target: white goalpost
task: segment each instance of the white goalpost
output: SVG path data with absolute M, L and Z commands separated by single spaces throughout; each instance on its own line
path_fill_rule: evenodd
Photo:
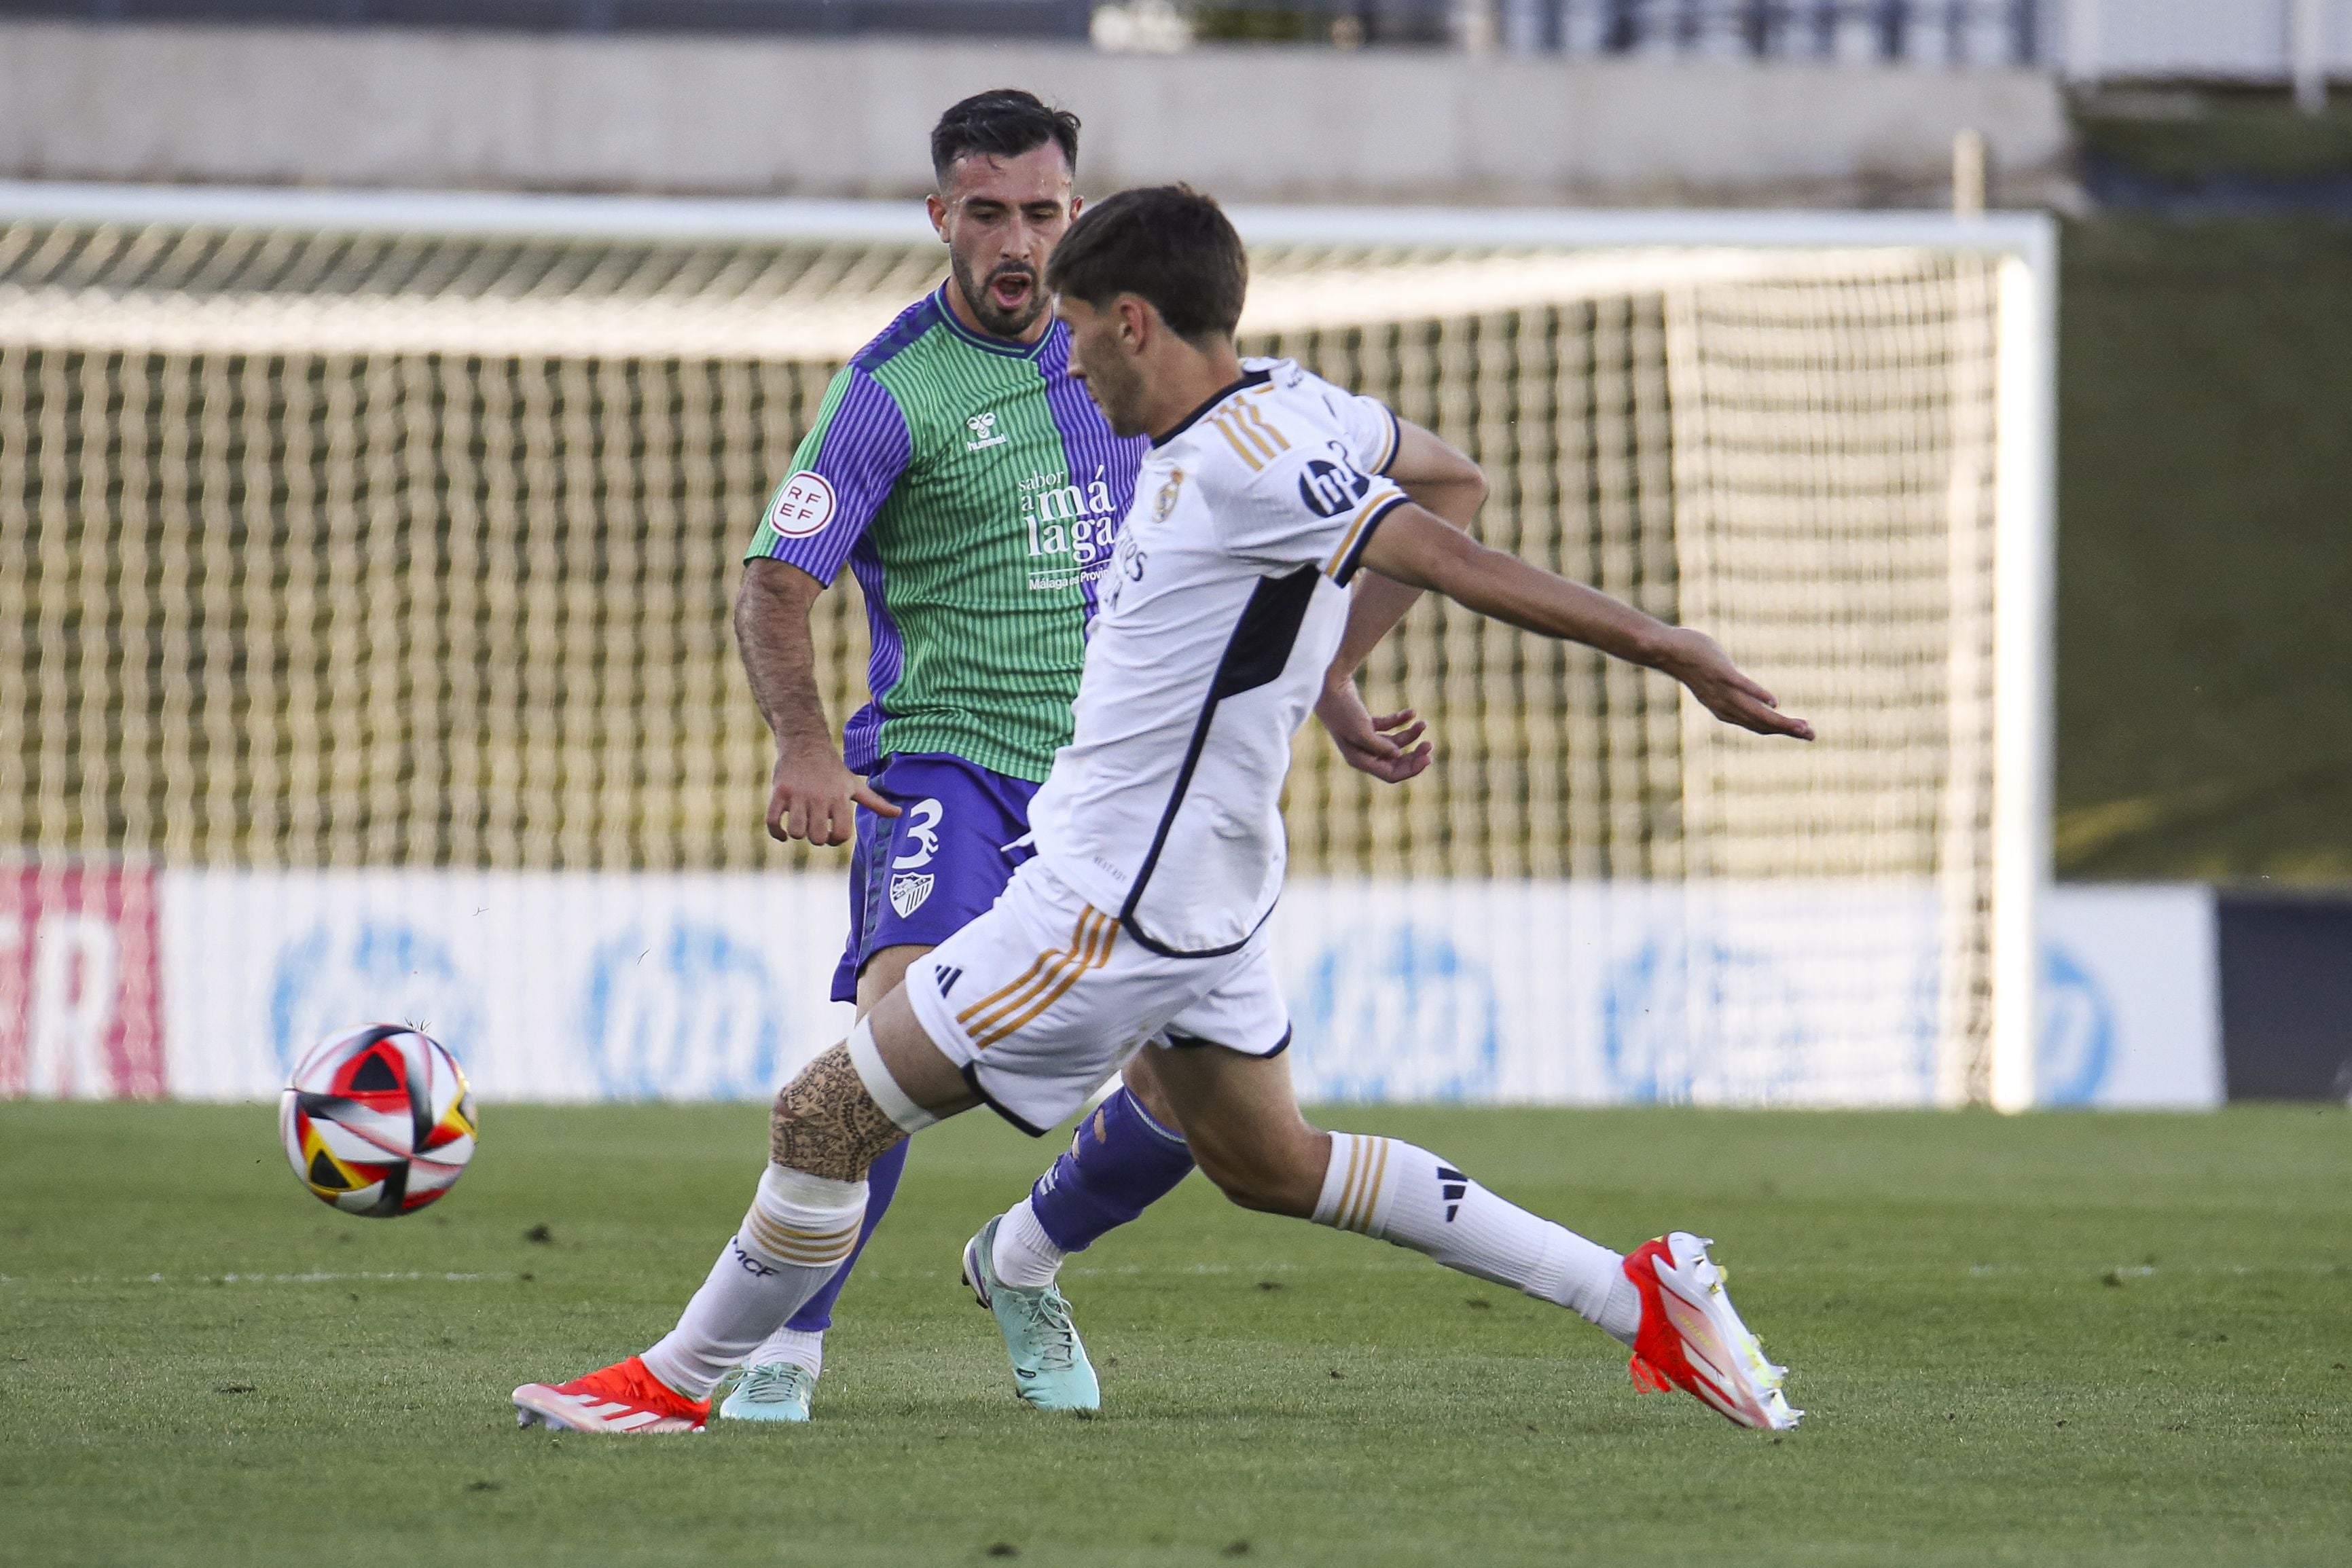
M 426 1016 L 493 1096 L 755 1094 L 838 1030 L 823 992 L 843 927 L 840 857 L 771 844 L 761 825 L 771 748 L 734 665 L 726 612 L 740 552 L 835 368 L 945 269 L 918 204 L 0 186 L 0 1093 L 261 1093 L 310 1035 L 368 1017 Z M 1347 772 L 1310 726 L 1287 798 L 1295 884 L 1276 919 L 1306 1093 L 1360 1098 L 1843 1104 L 2032 1104 L 2052 751 L 2055 231 L 2041 215 L 1236 208 L 1254 266 L 1244 342 L 1376 394 L 1476 456 L 1492 479 L 1488 539 L 1718 638 L 1822 735 L 1808 748 L 1725 732 L 1663 679 L 1423 604 L 1367 670 L 1370 700 L 1429 717 L 1440 762 L 1401 791 Z M 820 602 L 819 652 L 836 722 L 865 698 L 865 616 L 847 577 Z

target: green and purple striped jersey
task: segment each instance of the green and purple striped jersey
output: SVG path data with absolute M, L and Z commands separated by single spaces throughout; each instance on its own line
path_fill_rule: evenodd
M 891 754 L 947 753 L 1015 779 L 1044 780 L 1056 751 L 1068 741 L 1097 579 L 1105 568 L 1148 441 L 1116 437 L 1067 366 L 1067 329 L 1057 321 L 1036 345 L 1016 345 L 970 331 L 951 316 L 941 288 L 900 316 L 835 377 L 746 554 L 792 563 L 829 585 L 845 563 L 866 596 L 872 647 L 868 674 L 872 700 L 844 727 L 845 765 L 867 773 Z

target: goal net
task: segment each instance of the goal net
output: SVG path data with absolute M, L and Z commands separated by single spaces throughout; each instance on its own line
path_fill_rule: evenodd
M 892 208 L 618 202 L 366 201 L 204 194 L 0 212 L 0 1093 L 260 1092 L 308 1032 L 395 1014 L 438 1028 L 490 1092 L 520 1096 L 753 1093 L 839 1029 L 823 998 L 845 924 L 844 852 L 776 845 L 761 827 L 772 750 L 740 676 L 727 620 L 741 549 L 840 362 L 942 273 L 940 248 Z M 1244 350 L 1280 354 L 1379 397 L 1475 456 L 1491 479 L 1483 538 L 1717 638 L 1821 734 L 1810 747 L 1726 729 L 1663 678 L 1428 601 L 1377 652 L 1365 678 L 1374 711 L 1411 705 L 1431 723 L 1437 765 L 1402 789 L 1350 773 L 1310 725 L 1287 795 L 1294 880 L 1276 932 L 1299 1026 L 1301 1089 L 1337 1097 L 1897 1103 L 2026 1101 L 2046 765 L 2049 305 L 2047 231 L 2030 220 L 1268 213 L 1241 214 L 1254 253 Z M 818 603 L 823 686 L 836 723 L 865 700 L 866 619 L 847 573 Z

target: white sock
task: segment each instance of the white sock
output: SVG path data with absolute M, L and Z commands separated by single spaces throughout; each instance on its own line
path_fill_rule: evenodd
M 746 1365 L 789 1364 L 801 1367 L 813 1378 L 821 1375 L 824 1331 L 798 1331 L 786 1326 L 776 1331 L 746 1358 Z
M 1052 1284 L 1067 1253 L 1052 1240 L 1036 1218 L 1030 1199 L 1025 1197 L 1002 1218 L 995 1235 L 991 1265 L 1001 1281 L 1021 1289 L 1035 1289 Z
M 834 1181 L 770 1164 L 742 1226 L 719 1256 L 672 1332 L 642 1355 L 652 1375 L 679 1394 L 698 1400 L 817 1292 L 855 1249 L 866 1206 L 866 1183 Z
M 1313 1218 L 1318 1224 L 1358 1231 L 1423 1253 L 1446 1266 L 1568 1307 L 1630 1345 L 1639 1317 L 1639 1293 L 1622 1273 L 1622 1256 L 1496 1197 L 1430 1152 L 1398 1140 L 1334 1133 L 1327 1175 Z

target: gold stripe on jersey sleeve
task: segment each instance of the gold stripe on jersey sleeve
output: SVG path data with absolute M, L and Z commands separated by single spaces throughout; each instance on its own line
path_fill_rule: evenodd
M 1354 517 L 1342 541 L 1322 569 L 1325 575 L 1335 576 L 1348 558 L 1370 517 L 1397 498 L 1397 492 L 1392 490 L 1385 494 L 1377 495 L 1361 507 Z

